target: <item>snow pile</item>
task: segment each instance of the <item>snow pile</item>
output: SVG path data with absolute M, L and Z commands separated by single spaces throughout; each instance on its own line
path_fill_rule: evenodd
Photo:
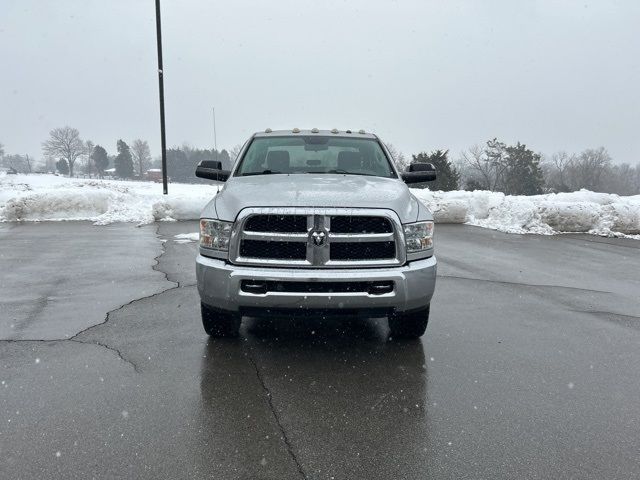
M 71 179 L 52 175 L 0 175 L 0 221 L 81 220 L 88 220 L 100 225 L 116 222 L 150 223 L 155 221 L 186 220 L 198 219 L 202 208 L 217 194 L 218 186 L 210 184 L 170 184 L 168 196 L 161 195 L 161 185 L 149 182 Z M 432 211 L 437 223 L 465 223 L 510 233 L 552 234 L 562 232 L 584 232 L 608 236 L 633 235 L 640 239 L 640 195 L 624 197 L 612 194 L 598 193 L 582 190 L 578 192 L 529 196 L 506 196 L 501 193 L 485 191 L 457 191 L 447 192 L 412 189 L 413 194 Z M 195 241 L 198 237 L 177 237 L 176 241 Z
M 528 196 L 507 196 L 501 193 L 486 191 L 457 191 L 447 192 L 412 189 L 413 194 L 418 198 L 433 212 L 436 223 L 465 223 L 510 233 L 524 233 L 551 234 L 565 232 L 581 232 L 609 236 L 632 235 L 640 237 L 640 195 L 623 197 L 614 194 L 598 193 L 582 190 L 577 192 Z
M 198 242 L 199 240 L 199 232 L 194 232 L 190 233 L 185 233 L 174 235 L 175 240 L 173 241 L 176 243 L 181 243 L 179 244 L 185 243 Z
M 52 175 L 1 175 L 0 180 L 0 221 L 88 220 L 100 225 L 119 222 L 151 223 L 158 220 L 186 220 L 199 218 L 200 211 L 215 195 L 218 189 L 215 185 L 170 184 L 170 195 L 163 196 L 161 185 L 149 182 L 71 179 Z

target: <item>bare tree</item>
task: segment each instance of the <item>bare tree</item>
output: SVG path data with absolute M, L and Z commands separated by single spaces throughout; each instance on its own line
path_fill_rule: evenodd
M 399 170 L 404 171 L 409 164 L 411 159 L 407 159 L 403 153 L 397 149 L 394 145 L 390 143 L 386 143 L 385 145 L 397 167 Z
M 57 128 L 50 131 L 50 138 L 42 144 L 44 153 L 47 158 L 60 158 L 67 161 L 69 168 L 69 176 L 72 177 L 75 162 L 85 151 L 85 144 L 80 138 L 78 130 L 68 126 Z
M 238 144 L 231 148 L 229 152 L 231 163 L 233 164 L 236 160 L 242 148 L 242 145 Z
M 461 163 L 466 165 L 468 171 L 469 180 L 473 180 L 482 189 L 492 190 L 495 188 L 496 180 L 495 170 L 486 157 L 484 149 L 478 145 L 474 145 L 467 150 L 461 153 Z
M 547 187 L 553 190 L 563 192 L 570 191 L 576 188 L 572 178 L 572 170 L 576 161 L 576 155 L 561 151 L 553 154 L 550 159 L 546 159 L 542 164 L 545 178 L 545 183 Z
M 133 160 L 137 170 L 137 174 L 141 177 L 144 173 L 149 167 L 151 163 L 151 157 L 149 145 L 146 141 L 139 139 L 134 139 L 131 145 L 131 151 L 133 158 Z
M 1 142 L 0 144 L 0 158 L 1 160 L 4 155 L 5 151 L 4 150 L 4 146 Z
M 636 195 L 640 193 L 640 164 L 634 167 L 627 163 L 614 165 L 604 173 L 605 174 L 601 180 L 602 184 L 601 190 L 610 193 L 616 193 L 620 195 Z
M 465 165 L 464 172 L 464 176 L 468 178 L 466 183 L 470 183 L 476 188 L 487 189 L 493 191 L 508 191 L 508 178 L 513 167 L 510 163 L 510 158 L 509 153 L 515 153 L 517 148 L 524 148 L 524 145 L 509 147 L 495 138 L 487 141 L 484 147 L 476 145 L 462 152 L 459 162 Z
M 601 189 L 603 185 L 602 182 L 606 172 L 611 168 L 611 158 L 604 147 L 596 149 L 588 149 L 579 154 L 573 164 L 571 169 L 574 185 L 576 189 L 581 188 L 597 191 Z
M 0 158 L 0 166 L 7 167 L 11 168 L 19 173 L 32 173 L 33 159 L 29 155 L 11 154 L 9 155 L 5 155 Z

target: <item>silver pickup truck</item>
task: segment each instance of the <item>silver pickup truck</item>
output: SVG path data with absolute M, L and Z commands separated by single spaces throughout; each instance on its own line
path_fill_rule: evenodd
M 201 161 L 196 170 L 196 176 L 227 183 L 201 213 L 199 252 L 196 269 L 203 325 L 207 334 L 218 337 L 238 335 L 242 316 L 281 315 L 288 317 L 295 314 L 388 317 L 391 336 L 398 338 L 416 338 L 425 332 L 436 279 L 436 259 L 434 255 L 432 214 L 410 192 L 406 184 L 435 180 L 434 166 L 426 163 L 411 164 L 404 173 L 397 170 L 386 147 L 377 136 L 366 132 L 309 130 L 267 131 L 252 135 L 243 147 L 231 171 L 222 170 L 221 162 Z

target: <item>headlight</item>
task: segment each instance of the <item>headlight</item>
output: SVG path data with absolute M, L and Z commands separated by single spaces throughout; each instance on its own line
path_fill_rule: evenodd
M 200 219 L 200 246 L 202 247 L 214 249 L 222 251 L 228 251 L 230 237 L 232 229 L 233 223 L 223 221 L 207 219 Z
M 425 222 L 420 222 L 404 225 L 404 230 L 407 253 L 419 252 L 428 249 L 433 248 L 433 239 L 434 221 L 427 221 Z

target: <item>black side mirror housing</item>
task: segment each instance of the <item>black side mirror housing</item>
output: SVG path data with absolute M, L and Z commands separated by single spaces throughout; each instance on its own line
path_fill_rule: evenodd
M 436 180 L 436 171 L 434 165 L 430 163 L 412 163 L 407 167 L 407 171 L 401 174 L 402 179 L 406 184 L 421 183 Z
M 230 171 L 222 170 L 222 163 L 219 161 L 206 160 L 202 160 L 198 165 L 195 173 L 196 177 L 223 182 L 227 180 L 230 175 Z

